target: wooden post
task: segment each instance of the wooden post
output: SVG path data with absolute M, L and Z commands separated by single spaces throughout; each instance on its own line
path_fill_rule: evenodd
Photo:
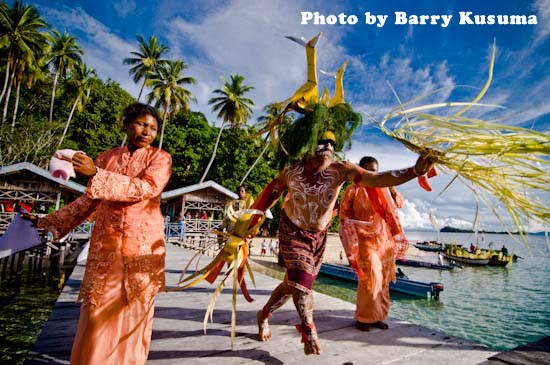
M 25 251 L 18 253 L 16 270 L 14 283 L 15 285 L 15 294 L 19 294 L 21 288 L 22 280 L 22 274 L 24 266 L 25 252 Z
M 14 273 L 14 269 L 16 254 L 10 256 L 10 265 L 9 274 L 10 280 L 13 277 Z
M 58 192 L 56 197 L 56 201 L 55 210 L 58 210 L 60 206 L 61 192 Z
M 6 278 L 6 273 L 9 260 L 9 257 L 6 257 L 2 259 L 2 266 L 1 277 L 0 281 L 3 282 Z
M 45 252 L 45 257 L 44 255 L 45 263 L 42 274 L 43 278 L 48 278 L 48 282 L 51 282 L 52 275 L 51 272 L 51 265 L 52 267 L 51 256 L 52 250 L 50 246 L 47 246 Z
M 40 281 L 42 286 L 46 285 L 45 284 L 45 273 L 44 271 L 46 266 L 47 266 L 48 261 L 47 258 L 45 263 L 44 252 L 44 250 L 41 250 L 40 255 L 38 269 L 38 271 L 40 275 Z M 50 248 L 48 247 L 45 249 L 47 250 Z
M 65 244 L 62 244 L 60 247 L 59 264 L 58 270 L 60 271 L 62 268 L 64 264 L 66 248 Z
M 32 282 L 33 270 L 33 265 L 34 257 L 36 253 L 36 250 L 32 249 L 34 250 L 30 250 L 28 255 L 27 256 L 27 265 L 28 269 L 27 276 L 27 283 L 31 284 L 30 283 Z
M 33 279 L 37 279 L 36 278 L 39 273 L 39 269 L 38 268 L 40 259 L 40 255 L 43 250 L 42 248 L 37 248 L 39 249 L 35 249 L 35 255 L 33 267 Z

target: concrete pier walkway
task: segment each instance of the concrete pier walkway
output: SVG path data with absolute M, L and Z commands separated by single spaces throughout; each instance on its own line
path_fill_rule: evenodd
M 250 293 L 255 301 L 249 304 L 239 295 L 237 306 L 237 335 L 233 351 L 230 345 L 231 290 L 226 288 L 218 299 L 212 323 L 208 325 L 207 334 L 203 334 L 203 317 L 214 288 L 206 282 L 182 292 L 161 293 L 157 296 L 152 341 L 147 364 L 328 364 L 451 364 L 456 365 L 482 363 L 496 352 L 485 347 L 397 319 L 389 319 L 390 329 L 361 332 L 354 327 L 354 304 L 315 292 L 315 320 L 323 352 L 320 356 L 304 355 L 300 337 L 293 326 L 299 321 L 291 301 L 275 313 L 270 322 L 273 338 L 270 342 L 257 342 L 256 312 L 264 305 L 279 280 L 255 272 L 256 288 L 249 285 Z M 84 269 L 84 265 L 77 265 L 58 300 L 51 315 L 28 358 L 26 364 L 68 364 L 79 312 L 79 305 L 75 303 Z M 168 244 L 167 249 L 167 286 L 174 286 L 179 277 L 181 270 L 194 252 Z M 206 257 L 201 260 L 201 268 L 211 259 Z

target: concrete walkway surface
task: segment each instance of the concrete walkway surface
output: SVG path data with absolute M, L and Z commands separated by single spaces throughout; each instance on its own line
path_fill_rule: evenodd
M 204 282 L 195 287 L 179 292 L 162 293 L 157 296 L 152 341 L 148 361 L 148 365 L 167 364 L 331 364 L 444 364 L 448 365 L 479 364 L 497 352 L 480 345 L 403 321 L 389 318 L 389 330 L 374 329 L 369 332 L 358 331 L 354 326 L 354 304 L 319 293 L 314 294 L 315 311 L 314 316 L 322 349 L 322 355 L 304 355 L 300 337 L 294 326 L 299 321 L 291 300 L 277 311 L 270 321 L 273 338 L 270 342 L 258 342 L 257 337 L 256 313 L 266 302 L 280 280 L 255 272 L 256 288 L 247 280 L 251 296 L 256 300 L 249 304 L 239 293 L 237 307 L 237 335 L 233 350 L 230 345 L 231 287 L 224 289 L 217 302 L 213 320 L 207 327 L 207 333 L 203 335 L 203 320 L 205 311 L 215 287 Z M 25 364 L 67 364 L 78 320 L 79 305 L 75 302 L 85 266 L 79 264 L 75 268 Z M 167 244 L 166 278 L 168 287 L 174 287 L 184 266 L 192 255 L 192 251 Z M 206 265 L 212 258 L 203 257 L 199 267 Z

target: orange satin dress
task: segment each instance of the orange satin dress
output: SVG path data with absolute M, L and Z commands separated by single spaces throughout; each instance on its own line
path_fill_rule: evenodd
M 403 205 L 403 199 L 398 192 L 395 199 L 392 199 L 387 188 L 379 189 L 374 189 L 379 195 L 384 210 L 377 212 L 370 199 L 366 188 L 355 184 L 346 189 L 340 207 L 340 236 L 350 262 L 356 261 L 353 265 L 357 265 L 359 276 L 355 317 L 357 321 L 364 323 L 372 323 L 385 320 L 389 314 L 390 304 L 389 285 L 390 281 L 395 281 L 396 240 L 404 240 L 403 232 L 394 209 Z
M 146 364 L 151 338 L 155 294 L 165 288 L 164 267 L 165 252 L 164 241 L 164 221 L 160 209 L 160 194 L 168 182 L 171 172 L 171 157 L 167 152 L 151 147 L 140 148 L 131 154 L 126 147 L 111 149 L 100 155 L 95 162 L 99 172 L 89 181 L 85 195 L 43 219 L 40 223 L 40 227 L 52 232 L 57 239 L 62 237 L 85 220 L 95 220 L 84 277 L 80 287 L 79 299 L 82 303 L 78 327 L 71 354 L 71 365 Z

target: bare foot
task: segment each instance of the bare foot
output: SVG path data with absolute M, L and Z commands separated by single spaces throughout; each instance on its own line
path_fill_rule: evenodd
M 313 322 L 310 327 L 303 325 L 296 325 L 297 330 L 301 333 L 302 337 L 302 343 L 304 343 L 304 353 L 307 355 L 315 354 L 319 355 L 321 352 L 320 346 L 316 330 Z
M 257 312 L 258 334 L 258 339 L 263 342 L 268 341 L 272 338 L 272 334 L 270 330 L 268 322 L 268 318 L 264 318 L 262 311 L 261 310 Z

